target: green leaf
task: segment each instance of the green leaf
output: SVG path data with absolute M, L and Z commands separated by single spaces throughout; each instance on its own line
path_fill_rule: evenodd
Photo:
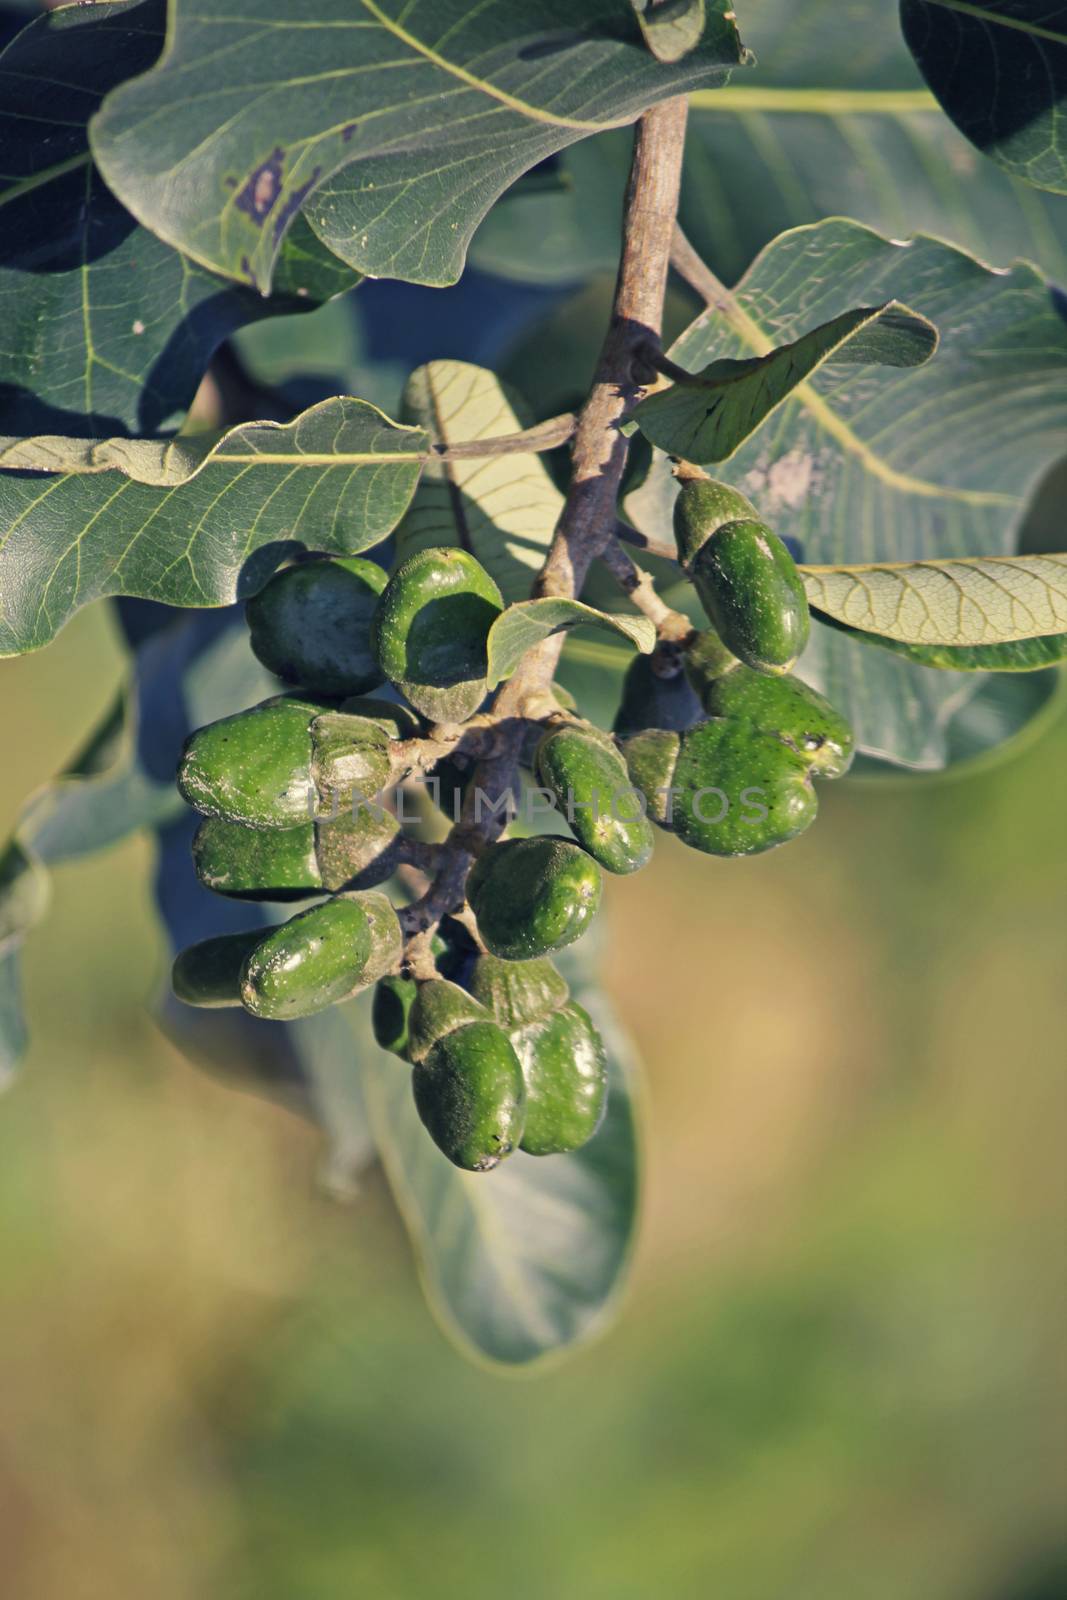
M 733 457 L 727 474 L 775 531 L 798 542 L 804 563 L 831 566 L 1012 555 L 1030 493 L 1062 451 L 1067 423 L 1067 329 L 1037 271 L 1023 264 L 1000 273 L 934 239 L 895 244 L 851 222 L 836 220 L 783 235 L 763 252 L 732 296 L 696 321 L 669 353 L 691 369 L 711 361 L 757 354 L 860 303 L 898 299 L 935 323 L 942 337 L 937 359 L 919 369 L 893 373 L 853 367 L 823 367 L 781 405 L 773 426 L 750 438 Z M 873 651 L 828 628 L 816 628 L 800 668 L 852 719 L 861 750 L 905 765 L 935 769 L 946 761 L 945 721 L 979 680 L 947 680 L 884 651 Z M 627 500 L 627 513 L 653 539 L 668 525 L 676 488 L 660 456 L 646 485 Z M 1063 628 L 1053 619 L 1043 631 Z
M 825 364 L 871 364 L 902 368 L 921 365 L 934 355 L 938 340 L 936 328 L 925 318 L 894 301 L 881 306 L 851 310 L 762 356 L 719 360 L 649 396 L 634 409 L 634 418 L 647 438 L 665 452 L 702 465 L 725 461 L 799 385 Z
M 999 647 L 1013 641 L 1032 640 L 1067 627 L 1067 555 L 1047 554 L 802 568 L 809 603 L 817 612 L 856 630 L 911 645 L 938 647 Z
M 167 51 L 159 67 L 112 93 L 92 125 L 93 150 L 110 187 L 146 227 L 213 270 L 267 289 L 284 232 L 301 209 L 325 244 L 360 271 L 440 285 L 457 279 L 472 230 L 507 184 L 552 153 L 603 128 L 630 122 L 650 105 L 699 85 L 718 85 L 743 54 L 727 0 L 712 0 L 705 38 L 683 63 L 665 66 L 648 53 L 628 0 L 588 0 L 577 10 L 570 0 L 460 0 L 312 0 L 296 13 L 289 0 L 235 0 L 222 16 L 207 0 L 172 0 Z
M 402 427 L 365 402 L 341 397 L 313 407 L 290 424 L 249 423 L 217 437 L 194 436 L 156 443 L 140 440 L 87 441 L 50 438 L 7 442 L 0 447 L 1 465 L 57 474 L 47 477 L 0 472 L 0 656 L 18 653 L 45 645 L 80 606 L 104 595 L 135 595 L 181 606 L 220 606 L 256 592 L 293 545 L 338 553 L 354 553 L 380 542 L 399 521 L 413 493 L 429 442 L 423 431 Z
M 659 5 L 650 0 L 633 0 L 643 36 L 648 47 L 657 59 L 666 62 L 674 62 L 681 59 L 697 46 L 704 30 L 706 19 L 705 0 L 660 0 Z
M 633 1096 L 637 1068 L 632 1048 L 602 996 L 572 983 L 572 994 L 592 1013 L 609 1054 L 609 1099 L 606 1119 L 592 1141 L 576 1154 L 537 1158 L 518 1151 L 491 1174 L 467 1174 L 453 1167 L 433 1146 L 414 1109 L 409 1070 L 374 1046 L 364 1005 L 345 1006 L 355 1032 L 368 1112 L 385 1170 L 417 1253 L 430 1306 L 447 1334 L 477 1359 L 508 1366 L 538 1362 L 599 1332 L 609 1318 L 629 1261 L 638 1195 L 638 1155 Z
M 814 617 L 862 643 L 879 646 L 922 666 L 950 671 L 1027 673 L 1058 665 L 1067 659 L 1067 633 L 1017 640 L 1006 643 L 973 646 L 929 645 L 908 643 L 850 627 L 816 611 Z
M 986 160 L 947 120 L 924 84 L 901 35 L 898 7 L 886 0 L 759 0 L 741 10 L 746 42 L 757 52 L 757 66 L 714 95 L 697 91 L 691 106 L 682 199 L 682 223 L 693 243 L 723 279 L 734 283 L 763 246 L 784 229 L 830 217 L 849 216 L 895 238 L 927 231 L 1002 264 L 1019 256 L 1038 261 L 1052 279 L 1067 282 L 1067 207 Z
M 0 431 L 7 433 L 154 433 L 182 419 L 216 345 L 240 325 L 279 313 L 297 313 L 350 286 L 359 276 L 327 252 L 303 221 L 292 232 L 274 281 L 278 292 L 270 301 L 203 270 L 139 226 L 107 189 L 90 160 L 87 122 L 109 88 L 152 66 L 163 41 L 164 0 L 110 0 L 102 4 L 49 11 L 21 31 L 0 58 L 0 210 L 4 219 L 0 249 L 0 315 L 5 331 L 0 352 Z
M 643 653 L 651 653 L 656 643 L 656 628 L 649 618 L 602 611 L 576 600 L 559 597 L 535 599 L 517 603 L 507 608 L 491 626 L 488 637 L 488 685 L 491 690 L 512 673 L 527 650 L 552 634 L 581 625 L 605 628 L 625 637 Z
M 1067 134 L 1063 133 L 1067 106 L 1067 6 L 1054 0 L 901 0 L 900 13 L 904 35 L 924 76 L 948 116 L 968 139 L 1005 170 L 1041 189 L 1067 194 Z
M 426 467 L 415 497 L 397 532 L 397 551 L 401 559 L 427 547 L 458 545 L 476 556 L 498 585 L 506 603 L 526 597 L 546 556 L 563 502 L 539 455 L 533 453 L 443 462 L 431 460 Z M 406 420 L 419 425 L 438 442 L 452 444 L 513 434 L 526 426 L 530 419 L 518 409 L 519 403 L 491 371 L 464 362 L 440 360 L 419 368 L 412 374 L 405 391 L 402 413 Z

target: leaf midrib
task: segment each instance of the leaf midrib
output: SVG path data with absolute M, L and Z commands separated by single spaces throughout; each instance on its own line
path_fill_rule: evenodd
M 1067 34 L 1029 22 L 1021 18 L 1009 17 L 986 9 L 968 0 L 925 0 L 925 4 L 937 6 L 992 26 L 999 26 L 1063 46 L 1067 46 Z

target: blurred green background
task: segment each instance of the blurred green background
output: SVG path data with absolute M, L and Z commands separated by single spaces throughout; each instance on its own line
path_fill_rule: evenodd
M 1063 718 L 1007 761 L 952 779 L 844 783 L 824 791 L 819 825 L 786 850 L 744 863 L 697 859 L 664 839 L 651 872 L 610 885 L 607 981 L 648 1062 L 647 1205 L 632 1288 L 615 1330 L 553 1372 L 511 1381 L 467 1366 L 431 1323 L 392 1204 L 374 1172 L 349 1207 L 316 1188 L 319 1136 L 287 1112 L 204 1077 L 160 1038 L 145 1009 L 162 975 L 163 948 L 150 905 L 150 851 L 142 841 L 56 873 L 52 914 L 29 942 L 25 978 L 34 1042 L 22 1075 L 0 1105 L 0 1541 L 3 1594 L 25 1600 L 337 1600 L 362 1592 L 380 1599 L 647 1600 L 661 1595 L 776 1600 L 1052 1600 L 1067 1593 L 1063 1178 L 1067 743 Z M 47 653 L 2 664 L 0 824 L 68 757 L 122 675 L 122 656 L 106 609 L 83 611 Z

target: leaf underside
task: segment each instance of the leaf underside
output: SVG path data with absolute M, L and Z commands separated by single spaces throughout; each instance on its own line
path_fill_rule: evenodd
M 487 644 L 488 658 L 487 682 L 491 689 L 513 672 L 526 651 L 551 635 L 579 626 L 592 626 L 620 634 L 644 654 L 652 653 L 656 643 L 655 625 L 647 617 L 605 612 L 579 601 L 565 598 L 541 598 L 516 603 L 503 612 L 490 628 Z

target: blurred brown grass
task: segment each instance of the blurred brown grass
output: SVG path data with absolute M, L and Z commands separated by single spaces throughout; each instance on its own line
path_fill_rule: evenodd
M 665 840 L 650 872 L 611 886 L 606 978 L 649 1064 L 649 1184 L 635 1282 L 616 1332 L 553 1375 L 517 1385 L 466 1368 L 429 1322 L 389 1200 L 373 1175 L 348 1209 L 316 1190 L 317 1136 L 287 1112 L 219 1085 L 189 1066 L 158 1035 L 144 1011 L 162 969 L 144 841 L 59 872 L 50 917 L 29 945 L 25 976 L 34 1043 L 22 1077 L 0 1106 L 0 1374 L 0 1530 L 5 1592 L 21 1600 L 383 1597 L 638 1597 L 721 1593 L 733 1600 L 1049 1600 L 1062 1593 L 1065 1389 L 1062 1350 L 1066 850 L 1062 822 L 1067 760 L 1062 721 L 1034 748 L 967 781 L 843 785 L 826 793 L 818 827 L 788 849 L 749 863 L 704 862 Z M 3 665 L 1 821 L 68 756 L 122 670 L 105 611 L 85 611 L 47 653 Z

